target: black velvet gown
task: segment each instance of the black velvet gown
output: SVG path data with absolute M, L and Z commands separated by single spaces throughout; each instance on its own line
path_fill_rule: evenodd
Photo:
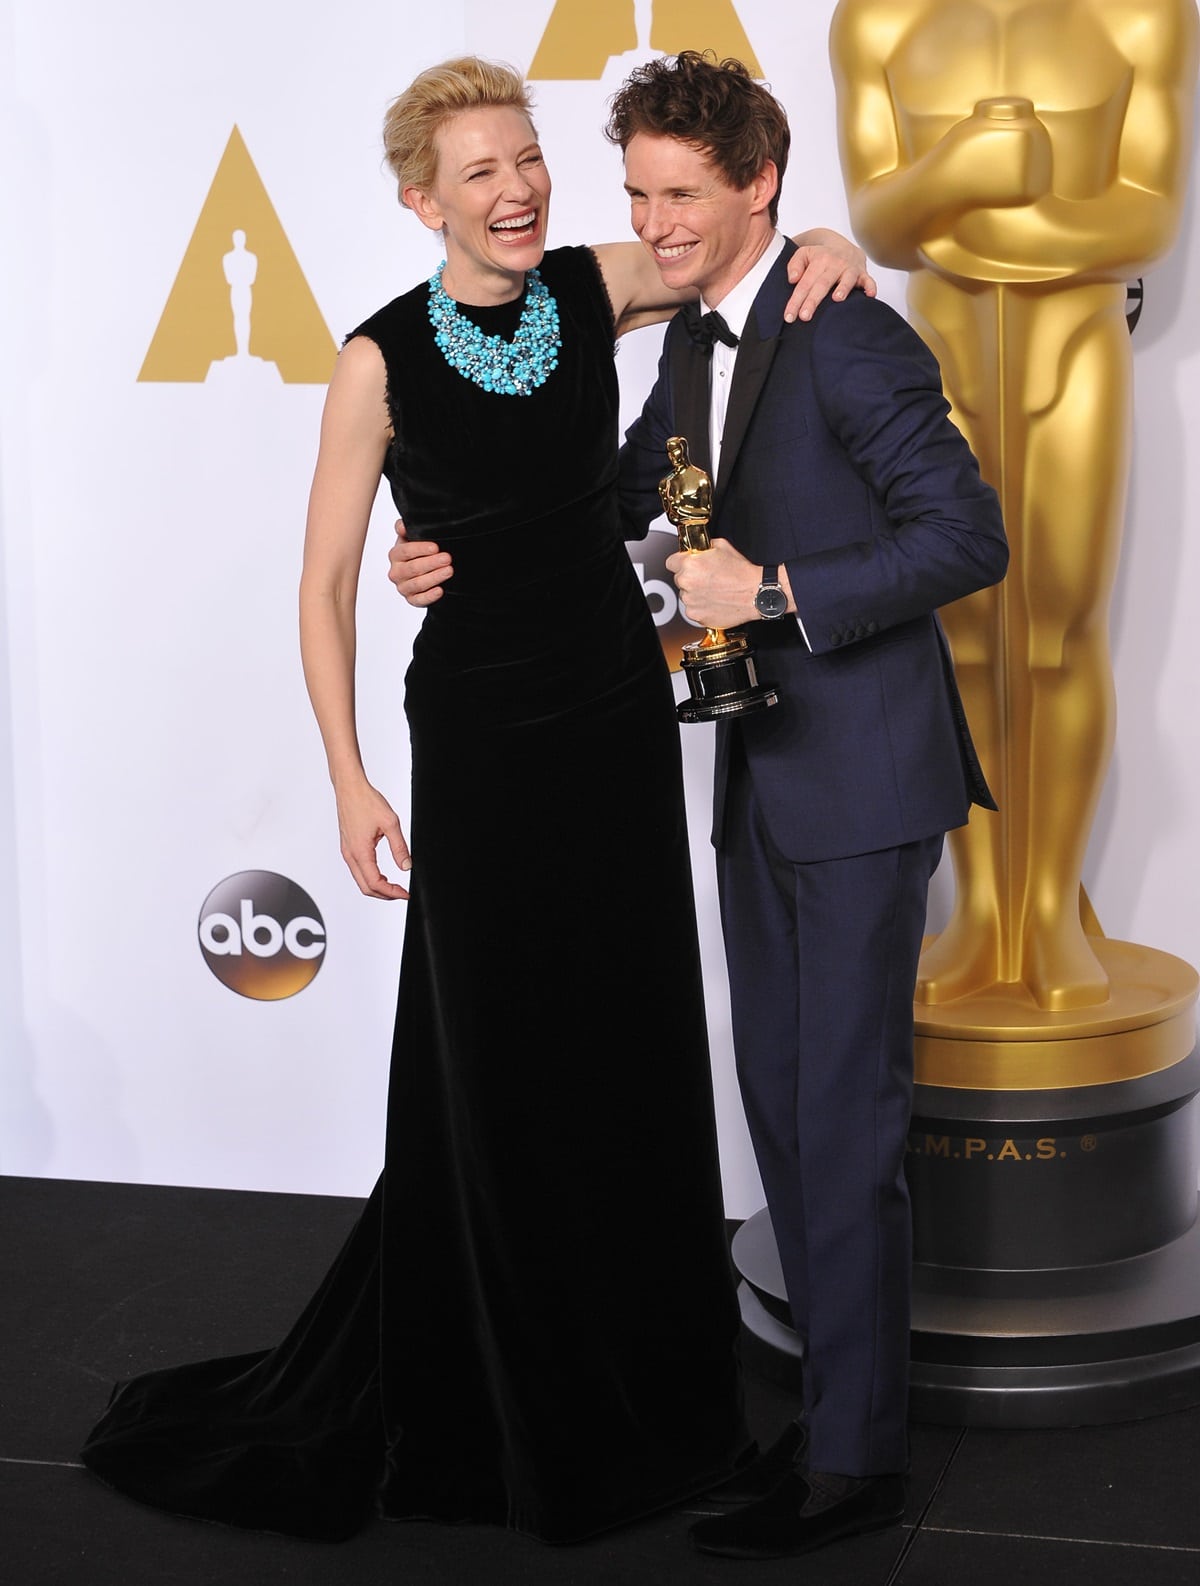
M 726 1253 L 672 686 L 645 602 L 620 537 L 614 493 L 618 415 L 611 311 L 591 252 L 571 248 L 546 254 L 542 277 L 558 301 L 563 345 L 558 370 L 529 397 L 489 395 L 448 367 L 434 345 L 422 285 L 360 326 L 384 352 L 395 438 L 384 469 L 411 537 L 428 536 L 453 553 L 455 575 L 423 620 L 405 685 L 412 744 L 412 871 L 392 1061 L 384 1173 L 332 1270 L 287 1339 L 270 1351 L 155 1372 L 120 1385 L 82 1454 L 91 1470 L 132 1496 L 179 1513 L 320 1538 L 346 1537 L 371 1515 L 500 1523 L 554 1542 L 577 1539 L 691 1496 L 727 1473 L 746 1444 L 735 1355 L 737 1317 Z M 512 335 L 519 307 L 479 312 L 484 329 Z

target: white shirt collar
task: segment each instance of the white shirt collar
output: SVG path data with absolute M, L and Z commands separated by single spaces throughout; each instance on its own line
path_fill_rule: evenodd
M 718 310 L 735 336 L 741 337 L 753 303 L 772 266 L 784 247 L 785 237 L 775 230 L 763 254 L 722 300 Z M 708 312 L 713 306 L 701 299 L 702 312 Z

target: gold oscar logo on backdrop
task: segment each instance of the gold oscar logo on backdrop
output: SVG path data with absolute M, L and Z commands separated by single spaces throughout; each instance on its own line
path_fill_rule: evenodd
M 240 132 L 234 126 L 138 376 L 139 381 L 180 383 L 255 379 L 276 383 L 327 383 L 338 351 Z
M 757 78 L 763 74 L 732 0 L 557 0 L 528 73 L 531 79 L 564 80 L 589 80 L 601 78 L 610 59 L 628 53 L 643 58 L 656 52 L 673 55 L 685 49 L 711 49 L 719 59 L 731 56 L 741 60 Z

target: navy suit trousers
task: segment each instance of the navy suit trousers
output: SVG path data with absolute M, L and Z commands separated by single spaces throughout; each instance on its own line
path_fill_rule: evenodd
M 779 1252 L 795 1329 L 807 1345 L 803 1376 L 812 1469 L 862 1476 L 905 1470 L 911 1274 L 911 1214 L 903 1167 L 913 1085 L 913 999 L 930 879 L 942 849 L 941 834 L 872 853 L 813 863 L 792 863 L 775 848 L 761 818 L 744 758 L 735 748 L 717 866 L 741 1093 Z

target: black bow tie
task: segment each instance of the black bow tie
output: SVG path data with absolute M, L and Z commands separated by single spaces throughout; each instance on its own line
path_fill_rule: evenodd
M 720 313 L 714 310 L 701 315 L 696 303 L 689 303 L 683 309 L 685 323 L 688 333 L 695 345 L 707 354 L 711 354 L 714 341 L 719 341 L 732 348 L 738 347 L 739 338 L 733 333 Z

